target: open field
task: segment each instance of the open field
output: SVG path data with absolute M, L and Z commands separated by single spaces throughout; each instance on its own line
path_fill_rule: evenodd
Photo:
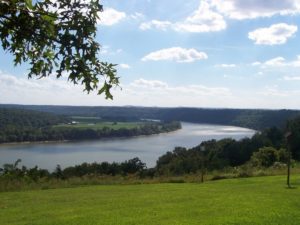
M 93 122 L 80 122 L 76 124 L 64 124 L 52 126 L 55 128 L 69 128 L 88 129 L 93 129 L 97 130 L 98 129 L 102 129 L 105 127 L 107 127 L 111 129 L 116 130 L 123 128 L 127 129 L 131 129 L 139 127 L 145 123 L 139 122 L 115 122 L 117 123 L 111 122 L 95 122 L 95 124 L 93 120 Z
M 95 224 L 139 224 L 189 224 L 209 224 L 213 225 L 254 224 L 268 225 L 273 224 L 298 225 L 300 220 L 300 176 L 292 176 L 293 189 L 286 189 L 285 184 L 285 176 L 273 176 L 271 177 L 263 177 L 222 180 L 201 184 L 193 183 L 171 184 L 118 185 L 88 186 L 84 187 L 20 192 L 7 192 L 0 193 L 0 224 L 6 225 L 23 224 L 37 225 L 44 224 L 84 225 Z

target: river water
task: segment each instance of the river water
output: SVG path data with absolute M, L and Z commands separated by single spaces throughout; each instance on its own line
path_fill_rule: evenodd
M 58 163 L 63 168 L 67 166 L 72 166 L 86 162 L 101 162 L 105 161 L 112 162 L 119 162 L 133 158 L 138 157 L 150 167 L 154 166 L 158 157 L 178 146 L 190 148 L 200 144 L 202 141 L 214 139 L 218 140 L 224 138 L 240 139 L 246 137 L 250 137 L 256 132 L 245 128 L 229 126 L 202 124 L 182 123 L 182 129 L 174 132 L 160 134 L 148 136 L 143 136 L 128 138 L 118 138 L 90 141 L 50 143 L 11 144 L 4 145 L 0 145 L 0 167 L 5 163 L 12 163 L 18 159 L 22 160 L 21 164 L 30 167 L 37 165 L 42 168 L 52 171 Z

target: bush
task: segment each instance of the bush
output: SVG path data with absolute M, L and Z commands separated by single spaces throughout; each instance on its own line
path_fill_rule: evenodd
M 272 147 L 265 147 L 261 148 L 256 152 L 253 153 L 250 160 L 251 164 L 255 167 L 263 167 L 265 168 L 270 167 L 276 162 L 285 162 L 287 159 L 287 153 L 285 149 L 282 149 L 278 150 Z

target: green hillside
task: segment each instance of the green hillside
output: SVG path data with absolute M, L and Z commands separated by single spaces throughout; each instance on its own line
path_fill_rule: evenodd
M 202 224 L 209 225 L 231 225 L 236 224 L 253 225 L 257 224 L 266 225 L 277 224 L 298 225 L 300 220 L 300 201 L 299 176 L 293 176 L 293 184 L 296 188 L 290 189 L 285 188 L 285 176 L 249 178 L 215 181 L 202 184 L 193 183 L 171 184 L 118 185 L 104 186 L 91 186 L 72 188 L 17 192 L 6 192 L 0 193 L 0 225 L 41 225 L 62 225 L 103 225 L 117 224 L 124 225 L 150 225 L 179 224 L 196 225 Z
M 181 128 L 180 122 L 170 121 L 166 122 L 141 121 L 131 121 L 121 122 L 104 120 L 99 117 L 65 116 L 49 112 L 36 111 L 27 109 L 13 108 L 0 108 L 0 143 L 23 142 L 57 141 L 74 140 L 86 140 L 106 138 L 117 137 L 129 137 L 141 135 L 149 135 L 173 131 Z

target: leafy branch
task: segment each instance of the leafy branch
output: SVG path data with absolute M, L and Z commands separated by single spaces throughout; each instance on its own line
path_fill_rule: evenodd
M 3 49 L 11 53 L 14 57 L 14 64 L 17 65 L 26 62 L 30 65 L 28 76 L 30 78 L 34 76 L 41 78 L 54 74 L 59 78 L 64 73 L 68 73 L 68 80 L 76 84 L 82 84 L 84 87 L 84 91 L 89 92 L 96 90 L 100 94 L 104 94 L 107 99 L 112 99 L 111 88 L 119 85 L 119 78 L 114 64 L 103 62 L 99 60 L 100 44 L 95 40 L 97 28 L 97 22 L 99 19 L 99 13 L 103 10 L 103 6 L 96 0 L 83 1 L 77 0 L 62 0 L 58 1 L 52 0 L 37 1 L 27 0 L 0 0 L 0 39 Z

